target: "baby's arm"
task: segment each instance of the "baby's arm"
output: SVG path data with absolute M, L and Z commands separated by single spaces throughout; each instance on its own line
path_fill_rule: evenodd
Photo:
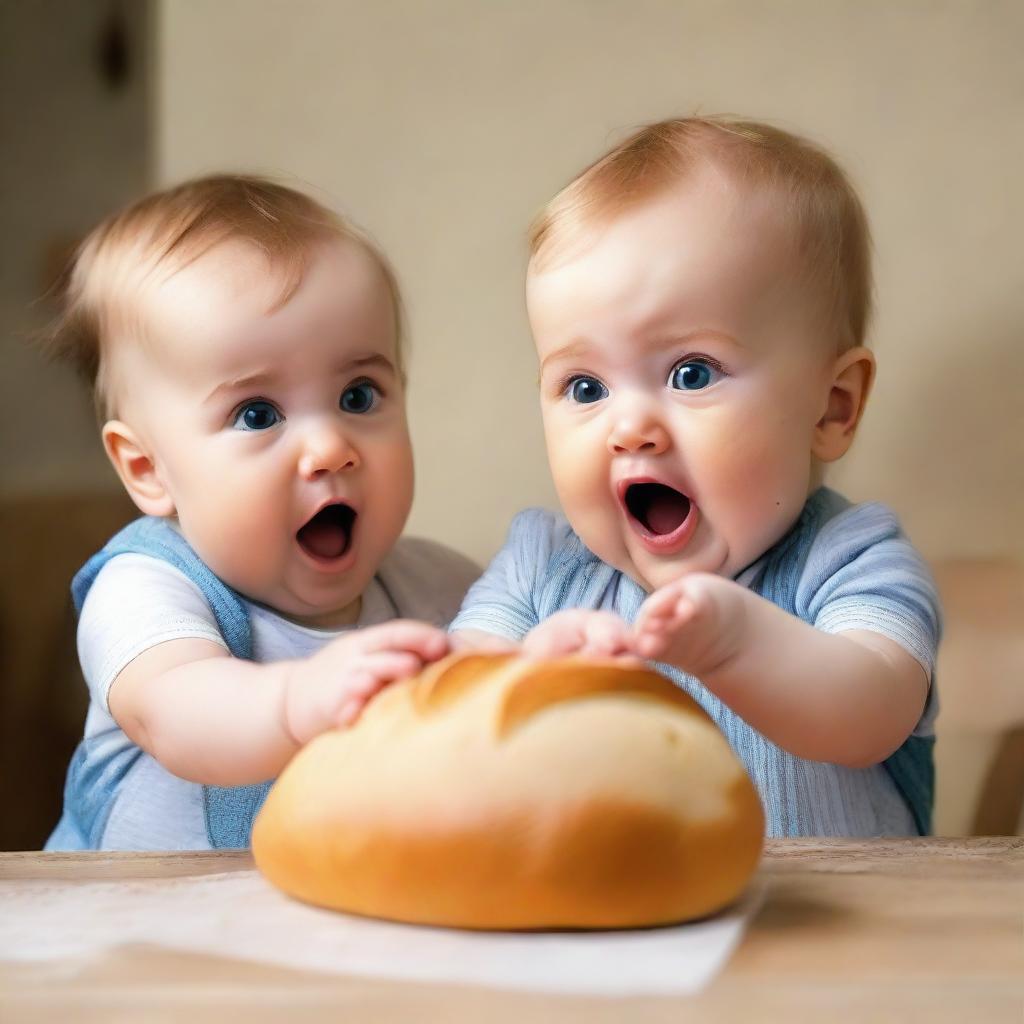
M 928 680 L 924 667 L 899 644 L 880 633 L 864 629 L 831 634 L 823 632 L 732 581 L 708 574 L 692 574 L 656 591 L 642 606 L 634 628 L 634 650 L 642 657 L 667 662 L 695 676 L 748 723 L 778 745 L 803 758 L 861 768 L 881 762 L 900 746 L 918 722 L 927 697 Z
M 302 744 L 329 728 L 350 724 L 373 695 L 388 683 L 414 674 L 425 663 L 441 657 L 449 648 L 445 632 L 423 623 L 397 620 L 339 637 L 308 658 L 260 664 L 234 658 L 213 641 L 189 638 L 172 640 L 149 648 L 128 664 L 113 681 L 108 698 L 111 714 L 126 734 L 172 773 L 196 783 L 225 786 L 249 784 L 275 777 Z

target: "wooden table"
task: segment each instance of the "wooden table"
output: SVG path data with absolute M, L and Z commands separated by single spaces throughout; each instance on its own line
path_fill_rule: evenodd
M 411 1022 L 572 1022 L 786 1021 L 991 1022 L 1024 1020 L 1024 838 L 896 840 L 770 840 L 760 871 L 766 898 L 736 954 L 708 989 L 695 998 L 608 1000 L 551 996 L 315 975 L 210 957 L 148 949 L 129 949 L 80 971 L 61 964 L 0 964 L 0 1021 L 175 1021 L 249 1024 L 254 1021 Z M 88 881 L 120 879 L 137 887 L 148 879 L 253 870 L 246 854 L 0 854 L 0 914 L 3 885 L 34 878 L 69 886 Z

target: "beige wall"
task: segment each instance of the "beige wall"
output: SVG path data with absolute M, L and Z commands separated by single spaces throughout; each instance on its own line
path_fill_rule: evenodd
M 223 166 L 292 176 L 366 225 L 392 255 L 407 293 L 413 340 L 411 401 L 420 483 L 411 530 L 451 542 L 483 560 L 495 549 L 513 512 L 526 504 L 553 502 L 535 406 L 535 373 L 521 298 L 524 227 L 538 206 L 573 173 L 634 124 L 693 109 L 751 114 L 806 133 L 831 147 L 859 183 L 873 220 L 878 254 L 877 388 L 858 445 L 833 477 L 853 498 L 889 501 L 928 554 L 1024 552 L 1024 263 L 1020 256 L 1024 154 L 1022 116 L 1024 8 L 1014 0 L 896 2 L 638 0 L 391 0 L 370 5 L 359 0 L 161 0 L 157 92 L 157 172 L 162 182 Z
M 110 490 L 120 486 L 102 451 L 89 399 L 70 369 L 48 364 L 29 340 L 46 326 L 56 309 L 40 298 L 61 265 L 61 256 L 103 216 L 147 189 L 149 148 L 148 69 L 149 0 L 122 4 L 129 73 L 117 87 L 105 80 L 98 65 L 99 40 L 113 8 L 102 0 L 35 0 L 17 3 L 0 1 L 0 409 L 0 496 L 52 492 Z
M 110 8 L 103 0 L 0 2 L 0 494 L 118 487 L 97 442 L 89 405 L 69 373 L 46 365 L 23 341 L 50 313 L 35 301 L 59 246 L 148 185 L 226 166 L 290 176 L 369 227 L 393 256 L 405 285 L 413 336 L 412 395 L 420 484 L 411 530 L 450 542 L 484 561 L 495 549 L 513 512 L 527 503 L 553 504 L 535 405 L 534 366 L 521 300 L 524 227 L 537 208 L 573 173 L 636 123 L 694 109 L 752 114 L 807 133 L 830 146 L 858 180 L 873 219 L 878 252 L 880 377 L 861 439 L 833 479 L 855 499 L 880 498 L 897 508 L 913 537 L 931 556 L 1024 554 L 1024 266 L 1017 240 L 1024 236 L 1024 65 L 1018 58 L 1024 12 L 1019 0 L 382 0 L 156 0 L 154 104 L 142 73 L 118 94 L 104 89 L 95 72 L 95 38 Z M 953 736 L 950 715 L 940 718 L 938 831 L 961 832 L 992 748 L 990 730 L 968 725 Z M 968 698 L 995 718 L 1001 700 L 981 677 L 973 633 L 962 681 Z M 135 53 L 144 71 L 148 1 L 124 4 Z M 148 157 L 151 136 L 159 151 L 151 173 Z M 987 683 L 1013 677 L 999 667 Z M 948 698 L 955 672 L 941 677 Z

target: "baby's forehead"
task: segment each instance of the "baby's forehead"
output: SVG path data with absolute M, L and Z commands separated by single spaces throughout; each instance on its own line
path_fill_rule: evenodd
M 821 290 L 805 271 L 790 223 L 777 211 L 771 197 L 750 196 L 726 186 L 711 188 L 670 191 L 574 238 L 568 246 L 530 273 L 526 287 L 527 306 L 534 338 L 542 360 L 572 344 L 593 344 L 607 352 L 630 352 L 668 339 L 713 332 L 757 346 L 784 334 L 782 327 L 789 325 L 794 339 L 805 323 L 820 319 Z
M 140 282 L 137 298 L 141 313 L 155 325 L 168 321 L 175 322 L 182 313 L 196 325 L 206 316 L 222 314 L 225 308 L 242 300 L 269 308 L 279 301 L 288 278 L 289 268 L 280 262 L 272 261 L 252 243 L 228 239 L 193 257 L 168 261 L 155 265 Z
M 586 204 L 561 216 L 540 247 L 532 254 L 528 266 L 528 281 L 561 269 L 576 261 L 602 253 L 609 254 L 621 240 L 630 239 L 646 254 L 685 247 L 695 238 L 714 238 L 720 245 L 733 243 L 748 250 L 769 249 L 781 255 L 794 250 L 799 238 L 799 219 L 782 190 L 743 180 L 728 168 L 711 163 L 694 169 L 648 194 L 623 196 L 597 205 Z
M 165 324 L 188 335 L 226 339 L 235 335 L 257 337 L 266 329 L 287 334 L 297 343 L 310 333 L 345 336 L 361 327 L 369 338 L 389 332 L 397 337 L 393 296 L 385 272 L 372 252 L 349 238 L 329 238 L 310 246 L 293 261 L 275 258 L 251 246 L 230 243 L 217 247 L 163 280 L 150 297 L 148 313 L 154 330 L 163 334 Z
M 227 240 L 195 255 L 175 254 L 169 258 L 140 257 L 121 274 L 106 309 L 103 336 L 103 358 L 111 384 L 128 365 L 148 364 L 153 369 L 169 365 L 187 353 L 191 339 L 199 339 L 212 328 L 239 314 L 243 298 L 250 304 L 255 296 L 257 307 L 272 308 L 285 288 L 285 268 L 275 268 L 254 245 Z
M 639 288 L 668 287 L 676 280 L 680 286 L 699 290 L 702 285 L 719 284 L 723 275 L 774 279 L 780 282 L 798 270 L 794 257 L 799 247 L 794 220 L 776 195 L 735 185 L 731 180 L 709 175 L 610 211 L 600 217 L 582 218 L 551 239 L 547 247 L 537 253 L 528 266 L 527 301 L 553 293 L 565 299 L 578 289 L 587 294 L 596 291 L 610 300 L 617 294 L 632 295 Z
M 172 333 L 176 342 L 184 335 L 204 334 L 211 327 L 269 316 L 285 307 L 310 277 L 332 277 L 337 283 L 336 288 L 321 288 L 324 293 L 355 298 L 381 284 L 381 276 L 371 255 L 347 238 L 328 238 L 287 256 L 273 256 L 245 239 L 226 239 L 196 254 L 161 262 L 142 270 L 127 306 L 134 309 L 136 325 L 142 328 L 143 341 L 155 341 Z

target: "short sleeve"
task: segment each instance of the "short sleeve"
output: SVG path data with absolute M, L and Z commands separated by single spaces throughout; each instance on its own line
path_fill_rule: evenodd
M 899 644 L 921 663 L 931 680 L 942 626 L 937 589 L 925 562 L 902 532 L 894 514 L 882 505 L 871 503 L 852 507 L 827 522 L 812 543 L 796 593 L 796 613 L 826 633 L 863 629 L 882 634 Z
M 80 664 L 93 701 L 107 713 L 109 688 L 114 679 L 135 657 L 152 647 L 169 640 L 191 638 L 207 639 L 227 649 L 212 611 L 199 588 L 182 573 L 162 560 L 139 554 L 123 554 L 111 559 L 101 570 L 86 597 L 80 613 L 77 636 Z
M 565 520 L 549 511 L 541 509 L 528 509 L 516 515 L 510 526 L 505 543 L 478 581 L 471 587 L 450 630 L 473 629 L 499 635 L 512 640 L 521 640 L 538 622 L 538 596 L 553 555 L 571 535 L 571 530 Z

